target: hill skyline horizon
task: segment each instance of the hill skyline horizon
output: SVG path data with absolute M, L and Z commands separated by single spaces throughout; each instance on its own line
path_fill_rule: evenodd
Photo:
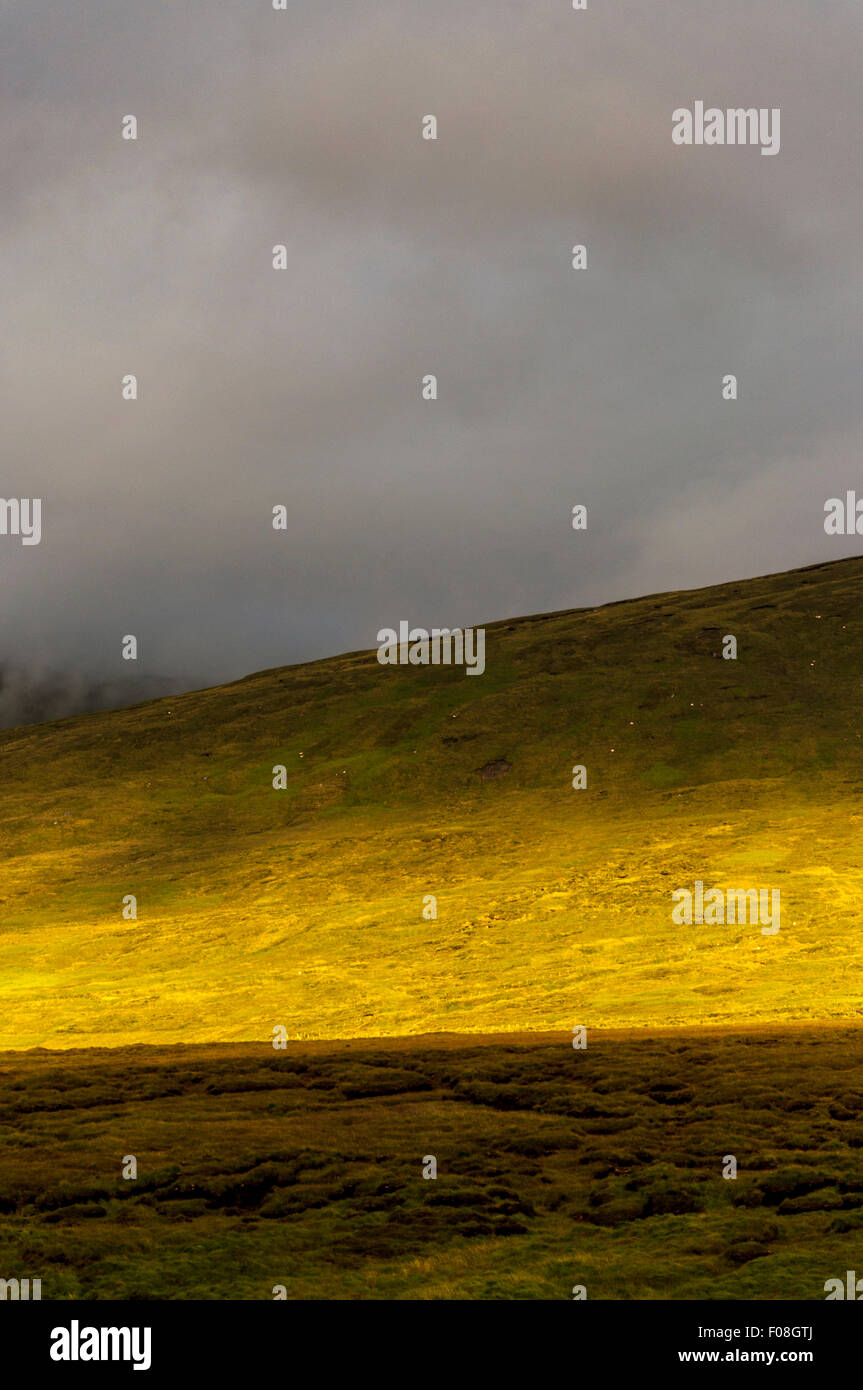
M 241 682 L 269 672 L 312 665 L 324 661 L 358 655 L 375 649 L 370 645 L 366 647 L 345 647 L 322 655 L 281 663 L 275 666 L 261 666 L 229 678 L 199 683 L 188 677 L 153 674 L 131 675 L 130 685 L 140 688 L 130 700 L 123 699 L 122 680 L 116 679 L 88 678 L 77 671 L 70 673 L 40 667 L 35 675 L 24 666 L 0 662 L 0 733 L 7 730 L 57 722 L 90 714 L 127 709 L 155 700 L 202 692 Z M 513 614 L 470 624 L 473 628 L 489 630 L 510 623 L 591 612 L 630 603 L 676 595 L 701 593 L 731 584 L 813 571 L 863 558 L 863 552 L 830 560 L 815 561 L 785 569 L 741 575 L 715 583 L 672 589 L 651 590 L 595 603 Z M 31 684 L 35 684 L 35 699 L 39 706 L 50 710 L 71 701 L 71 708 L 31 719 L 11 719 L 9 711 L 22 709 L 35 700 Z M 83 702 L 81 709 L 75 704 L 79 700 Z

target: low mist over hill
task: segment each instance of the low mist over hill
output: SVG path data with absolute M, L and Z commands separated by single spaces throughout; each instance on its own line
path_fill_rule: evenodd
M 29 667 L 13 661 L 0 662 L 0 729 L 39 723 L 85 713 L 126 706 L 133 702 L 154 699 L 181 688 L 176 679 L 154 676 L 125 676 L 123 680 L 89 679 L 79 674 L 71 675 L 52 670 Z

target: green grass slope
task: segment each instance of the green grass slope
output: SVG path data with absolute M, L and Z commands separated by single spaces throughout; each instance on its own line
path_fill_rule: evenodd
M 292 1038 L 338 1038 L 441 1031 L 475 1032 L 860 1018 L 863 886 L 863 558 L 748 581 L 489 625 L 485 675 L 470 678 L 459 668 L 381 667 L 372 651 L 262 673 L 217 689 L 0 734 L 3 870 L 0 886 L 0 1049 L 264 1039 L 281 1023 Z M 782 931 L 765 937 L 756 926 L 676 926 L 671 919 L 671 891 L 701 878 L 709 887 L 781 889 Z M 737 661 L 720 657 L 726 632 L 738 639 Z M 125 894 L 138 897 L 138 921 L 122 919 Z M 504 758 L 512 769 L 490 780 L 479 770 Z M 587 766 L 587 790 L 570 786 L 575 763 Z M 288 789 L 271 787 L 275 764 L 288 767 Z M 426 894 L 437 896 L 437 921 L 422 918 Z

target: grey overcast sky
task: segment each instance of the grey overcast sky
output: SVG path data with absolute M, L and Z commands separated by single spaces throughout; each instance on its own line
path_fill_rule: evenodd
M 863 485 L 861 80 L 863 9 L 857 0 L 593 0 L 579 13 L 565 0 L 291 0 L 283 13 L 266 0 L 76 0 L 75 4 L 2 3 L 3 456 L 0 495 L 43 498 L 43 540 L 37 547 L 0 535 L 0 722 L 35 717 L 27 694 L 57 671 L 69 685 L 52 712 L 84 707 L 93 681 L 123 704 L 159 676 L 184 689 L 374 643 L 380 626 L 469 624 L 769 572 L 857 552 L 857 540 L 824 535 L 825 498 Z M 781 108 L 781 148 L 674 146 L 671 111 L 694 104 Z M 138 635 L 138 665 L 121 661 L 121 637 Z M 739 376 L 739 401 L 722 401 L 722 374 Z M 138 375 L 139 400 L 121 400 L 123 374 Z M 439 400 L 421 400 L 423 374 L 438 375 Z M 588 270 L 571 269 L 572 244 L 587 244 Z M 571 530 L 574 504 L 588 506 L 588 531 Z M 120 139 L 124 114 L 137 116 L 139 140 Z M 438 117 L 438 141 L 421 139 L 423 115 Z M 272 530 L 272 507 L 288 507 L 288 531 Z M 288 246 L 288 270 L 271 268 L 275 243 Z

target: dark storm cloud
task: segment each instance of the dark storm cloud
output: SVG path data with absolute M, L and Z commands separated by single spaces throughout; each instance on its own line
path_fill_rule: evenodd
M 857 548 L 822 532 L 824 498 L 861 484 L 860 323 L 859 10 L 847 3 L 608 4 L 573 13 L 562 0 L 534 4 L 298 3 L 277 14 L 266 0 L 151 5 L 85 0 L 65 9 L 12 5 L 4 21 L 11 74 L 2 99 L 6 429 L 2 495 L 44 498 L 41 546 L 0 538 L 0 611 L 7 667 L 67 672 L 71 691 L 133 679 L 119 652 L 124 633 L 140 637 L 136 676 L 196 685 L 375 642 L 376 631 L 405 617 L 425 626 L 477 622 L 801 565 Z M 774 159 L 749 148 L 675 148 L 671 111 L 700 98 L 719 106 L 781 107 L 782 148 Z M 576 501 L 589 505 L 589 531 L 576 535 L 568 519 Z M 420 377 L 438 374 L 440 401 L 420 401 Z M 121 402 L 120 377 L 137 373 L 141 399 Z M 740 401 L 720 400 L 723 373 L 739 375 Z M 572 243 L 588 244 L 589 270 L 570 270 Z M 119 139 L 124 113 L 140 120 L 138 143 Z M 419 139 L 426 112 L 441 123 L 436 144 Z M 271 270 L 272 244 L 288 246 L 289 270 Z M 289 531 L 271 530 L 273 504 L 288 506 Z

